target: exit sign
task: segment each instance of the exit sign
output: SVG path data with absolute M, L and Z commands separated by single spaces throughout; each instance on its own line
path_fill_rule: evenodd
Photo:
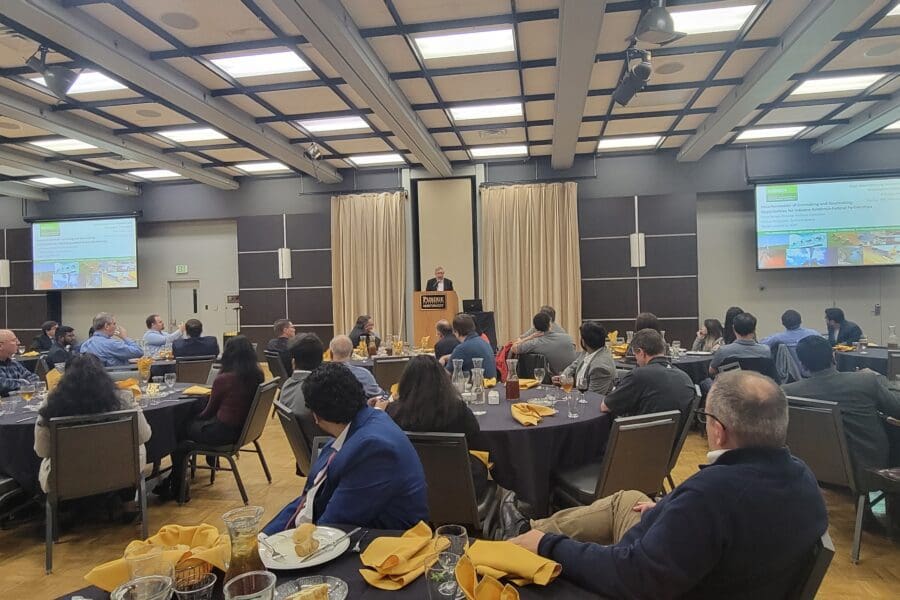
M 175 265 L 175 273 L 178 274 L 187 274 L 188 272 L 188 265 L 185 264 Z

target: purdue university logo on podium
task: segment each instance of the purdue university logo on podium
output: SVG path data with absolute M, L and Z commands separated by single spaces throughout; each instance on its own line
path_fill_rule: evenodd
M 444 310 L 446 307 L 446 296 L 443 294 L 438 294 L 434 295 L 421 295 L 421 310 Z

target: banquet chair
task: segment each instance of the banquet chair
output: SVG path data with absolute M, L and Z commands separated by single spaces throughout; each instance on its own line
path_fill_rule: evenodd
M 221 365 L 214 363 L 210 368 L 208 376 L 207 375 L 206 385 L 212 386 L 221 369 Z
M 733 362 L 729 362 L 721 364 L 717 369 L 718 373 L 722 373 L 727 372 L 733 370 L 741 370 L 741 365 L 737 361 Z
M 240 452 L 253 452 L 257 454 L 268 482 L 271 483 L 272 478 L 258 440 L 264 431 L 268 413 L 272 406 L 278 386 L 277 380 L 272 379 L 259 385 L 252 401 L 248 415 L 239 438 L 233 445 L 209 446 L 193 442 L 189 447 L 185 468 L 190 468 L 192 473 L 195 469 L 210 469 L 210 484 L 214 483 L 216 472 L 220 470 L 232 472 L 245 505 L 250 503 L 235 460 Z M 199 455 L 203 455 L 211 459 L 208 466 L 198 464 L 195 457 Z M 185 484 L 181 488 L 179 504 L 184 504 L 189 486 Z M 228 460 L 229 468 L 217 466 L 219 457 Z M 255 449 L 243 448 L 251 443 Z M 186 472 L 179 475 L 187 481 Z
M 314 464 L 318 458 L 319 455 L 324 446 L 329 442 L 334 440 L 334 438 L 326 435 L 327 436 L 317 436 L 313 438 L 311 446 L 311 464 Z
M 555 374 L 550 371 L 548 363 L 544 355 L 535 353 L 525 353 L 517 356 L 518 360 L 517 367 L 517 373 L 520 378 L 534 379 L 534 368 L 545 368 L 545 380 L 541 383 L 550 383 L 550 377 Z
M 202 357 L 176 358 L 176 381 L 180 383 L 199 384 L 205 384 L 208 380 L 210 370 L 214 363 L 216 357 L 212 356 L 200 356 Z
M 373 374 L 376 381 L 381 388 L 389 393 L 392 385 L 398 383 L 410 359 L 407 357 L 388 357 L 382 358 L 376 357 L 373 361 Z
M 691 428 L 693 416 L 698 408 L 701 400 L 702 394 L 699 385 L 695 385 L 695 396 L 691 404 L 687 417 L 681 425 L 681 428 L 676 440 L 669 463 L 666 480 L 673 491 L 675 488 L 675 484 L 671 474 L 676 465 L 684 444 Z
M 92 415 L 51 418 L 49 422 L 50 434 L 51 462 L 45 506 L 46 516 L 45 530 L 46 572 L 51 574 L 53 541 L 58 537 L 58 506 L 61 501 L 81 498 L 128 488 L 137 488 L 141 517 L 141 539 L 145 539 L 148 534 L 146 490 L 139 453 L 140 446 L 137 413 L 134 409 Z
M 894 350 L 888 350 L 888 359 L 887 376 L 890 381 L 894 381 L 900 378 L 900 351 Z
M 782 380 L 776 368 L 775 361 L 771 358 L 762 357 L 744 358 L 739 358 L 734 357 L 726 359 L 722 366 L 735 363 L 739 364 L 741 370 L 752 371 L 760 373 L 773 379 L 776 383 L 780 385 Z
M 814 545 L 809 554 L 805 557 L 797 571 L 796 584 L 788 594 L 785 600 L 814 600 L 830 564 L 835 552 L 831 538 L 826 531 Z
M 638 490 L 652 497 L 660 493 L 663 481 L 668 473 L 676 437 L 682 417 L 681 411 L 676 410 L 628 417 L 615 418 L 602 460 L 563 470 L 558 473 L 551 501 L 555 510 L 569 507 L 587 505 L 596 500 L 622 490 Z
M 308 475 L 312 461 L 311 456 L 311 448 L 307 443 L 299 423 L 296 417 L 290 409 L 279 401 L 274 401 L 273 405 L 278 416 L 280 423 L 294 455 L 297 466 L 297 471 L 299 475 L 304 476 Z
M 34 373 L 40 378 L 40 380 L 46 383 L 47 375 L 50 368 L 47 363 L 46 358 L 42 356 L 36 361 Z
M 283 384 L 288 379 L 290 375 L 287 371 L 281 353 L 266 350 L 264 353 L 268 367 L 271 373 L 272 377 L 278 380 L 279 386 Z

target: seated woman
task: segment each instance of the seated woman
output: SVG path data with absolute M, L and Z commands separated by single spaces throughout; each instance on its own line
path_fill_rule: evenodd
M 263 382 L 264 376 L 257 361 L 257 356 L 250 341 L 244 336 L 236 336 L 227 341 L 222 355 L 220 371 L 213 383 L 210 396 L 205 407 L 188 425 L 185 436 L 172 456 L 172 474 L 153 491 L 164 498 L 178 497 L 185 472 L 184 463 L 191 442 L 213 446 L 229 445 L 236 442 L 242 431 L 258 386 Z
M 715 352 L 724 344 L 723 335 L 724 330 L 721 323 L 716 319 L 706 319 L 703 325 L 699 330 L 692 346 L 693 351 Z
M 381 337 L 374 330 L 374 321 L 372 317 L 368 315 L 360 315 L 357 319 L 355 326 L 348 335 L 349 335 L 354 348 L 358 346 L 361 338 L 373 338 L 377 347 L 381 342 Z
M 385 412 L 369 407 L 362 386 L 350 370 L 342 363 L 324 363 L 313 371 L 302 383 L 304 399 L 318 426 L 335 438 L 323 447 L 306 480 L 302 495 L 287 505 L 263 530 L 268 535 L 305 523 L 354 525 L 374 529 L 406 530 L 422 520 L 428 521 L 427 493 L 424 472 L 416 451 L 407 437 Z
M 65 373 L 57 385 L 40 407 L 34 433 L 35 440 L 34 451 L 42 460 L 39 472 L 39 481 L 43 491 L 47 493 L 51 462 L 50 431 L 49 422 L 51 418 L 95 414 L 134 409 L 131 392 L 118 390 L 98 358 L 92 354 L 82 354 L 74 356 L 68 363 Z M 151 437 L 151 429 L 140 409 L 137 407 L 141 462 L 146 462 L 146 453 L 144 445 Z
M 606 346 L 607 333 L 604 327 L 597 321 L 586 321 L 580 326 L 581 342 L 583 352 L 563 371 L 563 375 L 575 378 L 575 386 L 580 390 L 585 390 L 605 395 L 609 393 L 615 383 L 616 375 L 616 369 L 615 362 L 610 351 Z M 558 384 L 560 377 L 553 376 L 553 382 Z
M 644 312 L 637 315 L 635 323 L 635 333 L 644 329 L 652 329 L 660 332 L 660 326 L 658 317 L 654 313 Z M 634 361 L 634 352 L 630 342 L 626 351 L 626 358 L 632 362 Z

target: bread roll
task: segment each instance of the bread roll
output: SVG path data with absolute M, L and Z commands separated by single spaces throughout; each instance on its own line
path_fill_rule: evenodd
M 318 549 L 320 543 L 313 537 L 316 527 L 313 523 L 304 523 L 295 529 L 292 537 L 295 545 L 295 552 L 298 557 L 304 557 L 310 555 Z

